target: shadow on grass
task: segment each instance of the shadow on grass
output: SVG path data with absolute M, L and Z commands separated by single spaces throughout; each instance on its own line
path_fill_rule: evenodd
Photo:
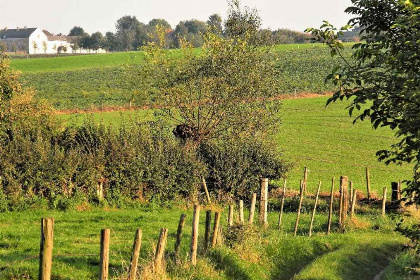
M 269 258 L 273 261 L 273 268 L 270 279 L 274 280 L 291 279 L 304 268 L 313 262 L 318 258 L 322 256 L 339 249 L 327 242 L 315 241 L 311 241 L 304 237 L 296 237 L 301 238 L 302 242 L 290 242 L 290 244 L 283 245 L 281 249 Z
M 294 279 L 316 280 L 323 279 L 341 279 L 345 280 L 360 279 L 371 279 L 382 271 L 389 264 L 389 259 L 401 250 L 401 244 L 394 241 L 389 241 L 379 240 L 375 244 L 364 242 L 356 244 L 348 244 L 335 251 L 317 257 L 314 261 L 303 268 L 299 274 L 294 277 Z M 272 278 L 275 279 L 283 279 L 281 278 Z
M 232 255 L 223 253 L 222 251 L 217 250 L 213 250 L 208 253 L 208 256 L 215 265 L 215 269 L 224 271 L 225 275 L 231 279 L 252 280 L 252 278 L 241 266 L 238 262 Z

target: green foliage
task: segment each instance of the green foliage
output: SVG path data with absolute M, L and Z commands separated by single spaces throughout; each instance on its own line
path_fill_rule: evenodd
M 219 141 L 214 141 L 200 145 L 198 152 L 203 161 L 207 166 L 209 174 L 207 179 L 208 187 L 213 193 L 219 194 L 220 198 L 227 194 L 238 199 L 238 195 L 241 199 L 248 200 L 252 193 L 258 191 L 260 178 L 278 179 L 285 176 L 290 167 L 282 158 L 282 154 L 274 149 L 275 143 L 267 140 L 243 138 L 232 138 Z
M 145 50 L 145 59 L 141 66 L 132 66 L 127 70 L 133 74 L 134 87 L 138 88 L 140 94 L 151 99 L 162 106 L 161 113 L 163 117 L 174 121 L 177 126 L 174 133 L 180 138 L 198 143 L 209 139 L 220 138 L 224 135 L 254 135 L 259 132 L 268 131 L 276 126 L 278 121 L 275 114 L 278 108 L 279 102 L 269 102 L 277 93 L 276 88 L 275 71 L 273 53 L 268 49 L 261 49 L 249 44 L 246 39 L 224 39 L 216 34 L 206 33 L 203 51 L 198 54 L 194 53 L 190 44 L 184 43 L 183 54 L 179 60 L 170 59 L 157 44 L 149 45 Z
M 69 36 L 82 36 L 86 34 L 83 28 L 78 26 L 74 26 L 70 31 L 68 35 Z
M 351 116 L 355 109 L 361 111 L 354 121 L 369 118 L 374 128 L 381 126 L 393 129 L 400 140 L 388 149 L 378 151 L 377 156 L 387 164 L 392 163 L 414 162 L 414 172 L 413 179 L 407 182 L 408 186 L 405 190 L 407 197 L 413 197 L 416 203 L 420 202 L 420 81 L 419 70 L 420 60 L 419 56 L 420 48 L 420 1 L 416 0 L 399 1 L 391 0 L 378 2 L 365 0 L 352 0 L 353 6 L 348 8 L 347 12 L 356 16 L 349 24 L 362 26 L 362 42 L 354 45 L 353 61 L 349 61 L 342 57 L 345 63 L 343 67 L 334 68 L 331 74 L 325 79 L 341 87 L 328 102 L 346 99 L 351 99 L 351 103 L 348 108 Z M 352 26 L 342 27 L 339 31 L 326 21 L 319 29 L 307 29 L 315 36 L 315 40 L 323 42 L 330 46 L 332 55 L 341 55 L 342 45 L 337 38 Z M 399 228 L 400 231 L 418 243 L 419 237 L 419 228 Z M 361 108 L 368 102 L 370 106 Z
M 395 130 L 400 141 L 392 145 L 392 150 L 382 150 L 378 152 L 379 158 L 387 163 L 415 162 L 415 173 L 414 180 L 408 184 L 411 186 L 407 191 L 409 195 L 414 191 L 419 189 L 418 176 L 420 165 L 420 143 L 419 139 L 420 123 L 419 115 L 420 109 L 420 91 L 419 64 L 420 16 L 419 1 L 390 1 L 382 1 L 378 6 L 366 1 L 353 1 L 354 6 L 347 9 L 346 11 L 358 16 L 349 22 L 367 27 L 361 31 L 366 32 L 362 38 L 364 42 L 353 45 L 353 61 L 344 60 L 346 64 L 342 68 L 336 67 L 326 79 L 340 86 L 340 91 L 336 92 L 329 102 L 346 99 L 352 100 L 349 110 L 350 116 L 355 110 L 360 110 L 367 101 L 373 101 L 368 108 L 364 108 L 354 121 L 369 118 L 374 128 L 384 126 Z M 342 27 L 339 32 L 330 24 L 326 22 L 319 30 L 309 29 L 317 39 L 327 43 L 331 48 L 331 55 L 341 55 L 342 45 L 337 39 L 343 30 L 347 30 L 349 26 Z M 416 200 L 420 200 L 419 195 Z
M 390 265 L 386 268 L 385 273 L 383 279 L 388 280 L 403 279 L 405 280 L 418 278 L 419 274 L 420 260 L 418 253 L 414 250 L 406 250 L 391 261 Z
M 225 22 L 225 32 L 227 36 L 232 38 L 250 36 L 254 38 L 261 26 L 261 19 L 256 9 L 250 9 L 249 7 L 241 8 L 241 4 L 240 0 L 233 0 L 228 2 L 229 6 L 228 16 Z

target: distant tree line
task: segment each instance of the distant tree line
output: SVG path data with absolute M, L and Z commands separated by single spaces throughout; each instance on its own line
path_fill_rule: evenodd
M 124 16 L 116 21 L 116 32 L 106 32 L 104 36 L 101 32 L 97 32 L 90 34 L 86 33 L 82 27 L 74 26 L 70 31 L 68 36 L 79 36 L 79 38 L 74 44 L 75 49 L 82 48 L 96 50 L 100 48 L 110 51 L 130 51 L 137 50 L 148 43 L 158 41 L 157 26 L 164 28 L 165 32 L 165 40 L 167 48 L 180 48 L 180 40 L 185 39 L 191 43 L 194 47 L 201 47 L 203 44 L 203 34 L 209 31 L 219 34 L 224 37 L 232 37 L 245 30 L 254 30 L 255 43 L 262 45 L 301 43 L 306 43 L 310 35 L 300 32 L 294 31 L 287 29 L 280 29 L 273 31 L 269 29 L 261 29 L 261 22 L 251 17 L 253 11 L 245 10 L 241 12 L 243 13 L 227 19 L 224 23 L 220 15 L 216 14 L 211 15 L 206 22 L 194 19 L 179 22 L 174 28 L 164 19 L 153 19 L 146 24 L 141 22 L 134 16 Z

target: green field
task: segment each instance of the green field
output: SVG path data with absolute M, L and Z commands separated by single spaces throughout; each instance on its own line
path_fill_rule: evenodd
M 34 88 L 37 93 L 36 98 L 49 100 L 57 110 L 82 109 L 101 109 L 111 107 L 127 107 L 131 104 L 140 106 L 148 102 L 146 98 L 139 96 L 135 93 L 136 88 L 131 81 L 124 65 L 138 63 L 142 58 L 142 52 L 131 52 L 129 53 L 119 53 L 63 57 L 59 58 L 37 58 L 12 60 L 11 66 L 22 72 L 21 79 L 24 85 Z M 290 45 L 276 46 L 275 50 L 279 53 L 279 59 L 277 63 L 277 78 L 279 86 L 279 94 L 302 92 L 322 92 L 335 90 L 332 85 L 323 83 L 325 75 L 330 72 L 331 68 L 338 63 L 337 59 L 332 59 L 327 48 L 321 45 L 303 44 L 305 45 Z M 170 50 L 168 55 L 176 57 L 180 55 L 179 50 Z
M 333 234 L 325 236 L 326 215 L 322 213 L 317 215 L 314 226 L 315 235 L 311 238 L 307 236 L 310 217 L 310 206 L 313 200 L 307 200 L 304 204 L 305 211 L 302 215 L 297 238 L 292 235 L 296 213 L 288 212 L 287 206 L 282 233 L 276 229 L 277 214 L 273 207 L 278 204 L 270 204 L 269 222 L 271 226 L 266 230 L 247 230 L 242 244 L 232 247 L 222 246 L 203 254 L 203 243 L 205 212 L 201 211 L 199 237 L 199 261 L 196 269 L 188 265 L 188 254 L 191 232 L 192 213 L 190 208 L 178 207 L 165 208 L 139 205 L 129 210 L 105 209 L 91 209 L 87 211 L 75 211 L 63 212 L 39 210 L 3 214 L 0 218 L 2 228 L 0 232 L 0 279 L 33 279 L 37 277 L 39 245 L 39 231 L 40 217 L 55 217 L 53 273 L 53 279 L 96 279 L 99 272 L 99 251 L 100 229 L 111 228 L 110 279 L 121 279 L 127 272 L 135 229 L 140 227 L 143 231 L 140 265 L 142 271 L 146 271 L 153 257 L 153 250 L 161 228 L 166 226 L 169 230 L 167 249 L 167 266 L 168 276 L 172 279 L 371 279 L 388 265 L 390 258 L 394 257 L 401 249 L 406 240 L 393 231 L 393 221 L 379 217 L 378 213 L 358 214 L 357 226 L 350 225 L 347 234 L 336 233 L 336 220 L 334 220 Z M 187 217 L 181 252 L 181 264 L 176 265 L 171 261 L 178 219 L 181 213 L 187 213 Z M 226 208 L 221 219 L 225 235 L 230 236 L 226 226 Z M 322 203 L 324 210 L 327 203 Z
M 11 67 L 27 74 L 45 72 L 64 72 L 74 70 L 79 70 L 93 68 L 99 68 L 116 66 L 120 66 L 126 64 L 136 63 L 142 59 L 142 52 L 123 52 L 119 53 L 98 54 L 86 55 L 82 55 L 59 57 L 38 58 L 22 59 L 12 59 Z M 296 50 L 313 49 L 325 48 L 325 45 L 313 44 L 289 44 L 287 45 L 278 45 L 274 47 L 276 51 Z M 168 53 L 175 56 L 179 55 L 180 51 L 176 49 L 168 51 Z

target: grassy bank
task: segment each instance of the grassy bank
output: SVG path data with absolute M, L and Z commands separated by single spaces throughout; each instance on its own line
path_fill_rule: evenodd
M 87 211 L 74 211 L 64 212 L 37 210 L 3 214 L 0 219 L 2 226 L 0 234 L 0 279 L 30 279 L 37 278 L 39 241 L 39 222 L 41 217 L 55 217 L 53 279 L 96 279 L 98 274 L 100 228 L 111 228 L 110 265 L 111 279 L 120 279 L 127 271 L 135 229 L 140 227 L 143 231 L 143 239 L 140 257 L 140 267 L 146 275 L 161 226 L 169 229 L 167 252 L 168 277 L 174 279 L 253 279 L 370 279 L 388 265 L 388 259 L 395 256 L 407 240 L 393 232 L 393 222 L 389 219 L 384 219 L 375 214 L 358 215 L 358 222 L 349 226 L 349 231 L 344 234 L 336 232 L 336 219 L 331 236 L 325 236 L 326 215 L 322 213 L 317 215 L 314 228 L 315 236 L 308 238 L 307 233 L 310 217 L 309 211 L 302 214 L 298 237 L 294 237 L 292 233 L 296 213 L 286 211 L 282 233 L 276 227 L 277 213 L 273 211 L 269 214 L 269 228 L 263 231 L 259 228 L 247 229 L 239 240 L 243 240 L 232 247 L 222 246 L 205 254 L 202 250 L 204 229 L 205 213 L 201 211 L 199 247 L 200 257 L 196 268 L 189 266 L 187 261 L 191 234 L 192 211 L 189 207 L 184 209 L 177 207 L 165 208 L 140 205 L 129 210 L 106 209 L 91 209 Z M 187 213 L 187 217 L 181 252 L 182 264 L 175 265 L 171 260 L 178 220 L 181 213 Z M 221 219 L 225 236 L 234 236 L 226 228 L 226 208 Z

